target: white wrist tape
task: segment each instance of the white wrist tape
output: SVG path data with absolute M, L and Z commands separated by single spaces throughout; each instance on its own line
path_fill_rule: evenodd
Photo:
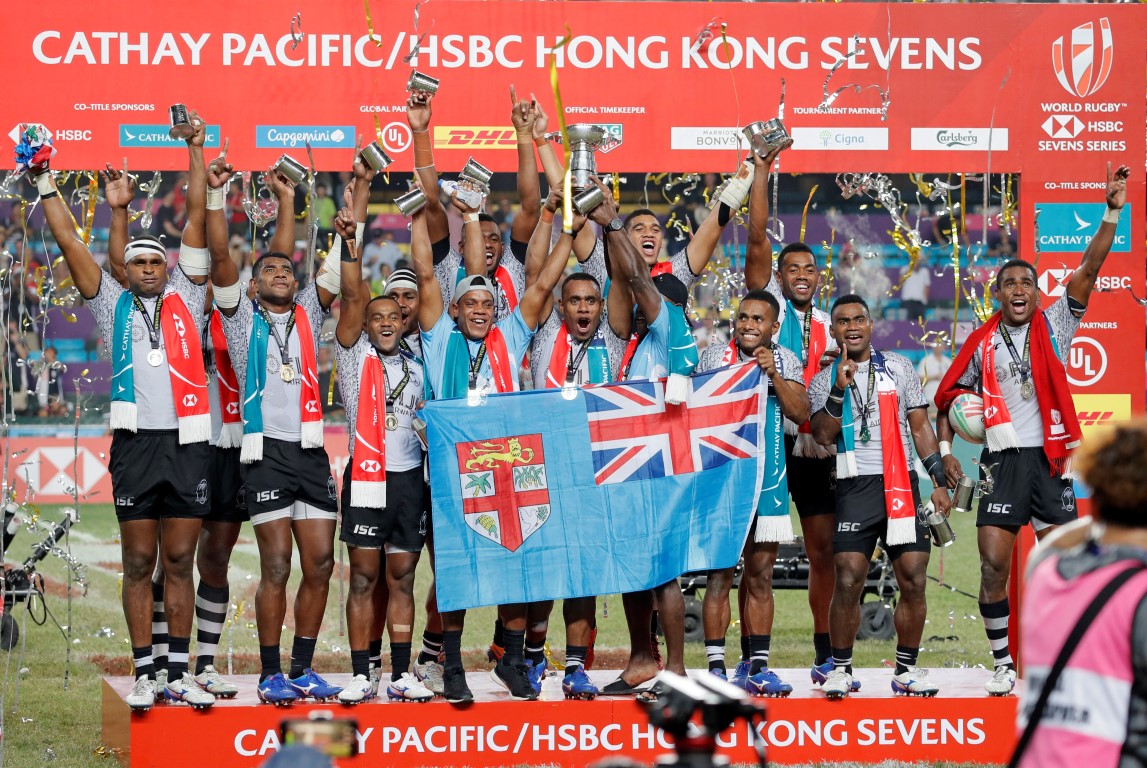
M 743 162 L 734 176 L 729 179 L 719 198 L 720 202 L 728 206 L 731 210 L 736 211 L 742 207 L 747 199 L 755 176 L 755 166 L 750 162 Z
M 206 202 L 206 210 L 221 210 L 224 208 L 225 196 L 225 191 L 223 187 L 217 188 L 209 188 L 207 189 Z
M 179 256 L 179 264 L 185 274 L 190 277 L 207 276 L 210 270 L 210 254 L 207 248 L 190 247 L 181 242 Z
M 356 244 L 360 257 L 366 229 L 366 225 L 365 222 L 360 222 L 356 224 L 356 232 L 355 236 Z
M 324 261 L 315 280 L 317 285 L 336 295 L 340 292 L 341 284 L 341 237 L 336 237 L 333 244 Z
M 214 299 L 214 303 L 221 309 L 227 310 L 237 307 L 243 294 L 241 283 L 237 282 L 229 286 L 218 286 L 212 285 Z
M 50 193 L 56 191 L 56 187 L 53 172 L 47 171 L 35 177 L 35 184 L 40 195 L 45 195 Z
M 951 455 L 951 443 L 947 441 L 939 441 L 939 451 L 942 458 L 947 457 Z
M 1112 208 L 1108 207 L 1102 217 L 1102 221 L 1114 224 L 1118 224 L 1122 210 L 1121 208 Z

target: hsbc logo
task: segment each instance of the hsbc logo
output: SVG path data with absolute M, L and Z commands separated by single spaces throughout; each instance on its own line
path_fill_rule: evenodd
M 1050 138 L 1057 139 L 1072 139 L 1079 135 L 1084 128 L 1084 123 L 1073 115 L 1052 115 L 1045 120 L 1041 127 Z
M 196 405 L 197 401 L 197 397 L 193 394 L 188 394 L 183 397 L 183 405 L 186 407 L 192 407 Z
M 359 466 L 364 472 L 371 473 L 375 473 L 379 471 L 381 467 L 380 463 L 375 460 L 363 460 Z
M 1040 290 L 1046 295 L 1053 298 L 1064 296 L 1066 283 L 1070 278 L 1074 271 L 1073 269 L 1047 269 L 1040 274 L 1038 281 Z
M 1067 376 L 1070 383 L 1078 387 L 1085 387 L 1093 385 L 1101 379 L 1106 371 L 1108 361 L 1104 347 L 1099 342 L 1092 338 L 1084 336 L 1076 336 L 1070 349 L 1067 371 Z
M 1080 98 L 1085 98 L 1097 92 L 1106 82 L 1112 70 L 1113 56 L 1113 43 L 1109 18 L 1099 19 L 1097 30 L 1095 22 L 1087 22 L 1076 27 L 1069 34 L 1056 39 L 1052 45 L 1052 58 L 1053 70 L 1060 85 L 1069 93 Z
M 173 322 L 177 332 L 180 337 L 184 337 L 186 333 L 186 329 L 181 317 L 177 313 L 173 317 Z
M 239 413 L 238 403 L 234 402 L 226 404 L 226 413 L 234 415 Z
M 315 413 L 319 411 L 318 405 L 317 401 L 312 400 L 307 402 L 304 407 L 307 412 L 311 413 Z
M 997 406 L 988 406 L 984 411 L 983 417 L 985 422 L 990 420 L 994 418 L 998 414 L 999 410 Z

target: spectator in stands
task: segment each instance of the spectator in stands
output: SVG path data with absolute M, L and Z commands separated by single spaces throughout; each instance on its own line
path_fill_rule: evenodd
M 32 389 L 32 383 L 28 360 L 28 348 L 24 341 L 15 321 L 9 321 L 6 347 L 7 377 L 13 394 L 10 412 L 16 415 L 25 415 L 31 413 L 32 407 L 30 400 L 30 393 Z
M 944 353 L 943 345 L 939 342 L 934 342 L 929 345 L 930 349 L 929 353 L 922 359 L 917 368 L 917 372 L 921 380 L 925 397 L 928 403 L 930 418 L 935 418 L 935 395 L 941 380 L 952 363 L 951 358 Z
M 315 190 L 315 198 L 313 202 L 313 215 L 318 223 L 320 241 L 325 243 L 328 236 L 334 234 L 333 224 L 334 218 L 337 213 L 337 204 L 330 195 L 330 189 L 326 183 L 317 183 Z
M 178 220 L 178 214 L 176 208 L 176 194 L 174 190 L 170 190 L 162 197 L 161 204 L 154 214 L 149 232 L 157 237 L 167 237 L 172 244 L 179 242 L 182 236 L 182 230 Z
M 927 319 L 928 313 L 929 290 L 931 283 L 931 270 L 926 258 L 922 258 L 910 271 L 907 265 L 901 272 L 902 283 L 900 293 L 900 305 L 906 312 L 906 319 L 915 321 L 921 318 Z
M 35 392 L 37 399 L 40 418 L 67 416 L 68 410 L 63 391 L 63 375 L 66 370 L 66 366 L 59 362 L 57 350 L 52 346 L 47 346 L 44 351 L 40 362 L 34 367 L 35 375 Z

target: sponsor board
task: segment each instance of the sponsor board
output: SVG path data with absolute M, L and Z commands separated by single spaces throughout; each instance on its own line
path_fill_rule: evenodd
M 1067 284 L 1076 269 L 1064 268 L 1050 268 L 1041 271 L 1038 278 L 1038 284 L 1042 293 L 1052 298 L 1058 298 L 1065 295 Z M 1102 292 L 1115 292 L 1123 290 L 1132 290 L 1133 281 L 1129 276 L 1109 275 L 1100 275 L 1097 279 L 1093 291 Z
M 1105 202 L 1090 202 L 1074 203 L 1036 203 L 1035 208 L 1038 213 L 1037 223 L 1040 248 L 1042 252 L 1083 253 L 1099 226 L 1106 209 Z M 1129 253 L 1131 249 L 1131 230 L 1132 208 L 1129 204 L 1124 207 L 1122 216 L 1116 228 L 1111 249 L 1111 253 Z
M 170 124 L 119 124 L 119 147 L 175 147 L 186 148 L 187 144 L 185 140 L 173 138 L 169 135 Z M 207 125 L 204 147 L 220 147 L 220 125 Z
M 943 150 L 948 151 L 1007 151 L 1009 147 L 1009 132 L 1007 128 L 942 128 L 938 127 L 920 128 L 911 129 L 911 149 L 921 151 Z
M 794 127 L 789 131 L 793 141 L 792 150 L 832 151 L 837 150 L 862 151 L 882 151 L 888 149 L 888 128 L 852 127 Z
M 1067 370 L 1067 376 L 1070 383 L 1076 387 L 1089 387 L 1099 382 L 1107 371 L 1108 359 L 1106 351 L 1103 345 L 1092 337 L 1076 335 L 1073 340 L 1069 355 Z
M 314 148 L 353 148 L 355 144 L 355 127 L 347 125 L 338 126 L 320 125 L 258 125 L 256 129 L 256 146 L 260 148 L 295 148 L 304 147 L 308 144 Z
M 516 132 L 513 127 L 497 126 L 434 126 L 433 133 L 434 149 L 488 149 L 517 150 Z
M 1078 419 L 1085 438 L 1097 428 L 1113 423 L 1130 419 L 1132 414 L 1130 394 L 1124 393 L 1118 394 L 1075 394 L 1073 398 Z
M 671 149 L 678 150 L 725 150 L 729 149 L 740 150 L 747 149 L 747 144 L 739 127 L 681 127 L 673 126 L 671 130 Z

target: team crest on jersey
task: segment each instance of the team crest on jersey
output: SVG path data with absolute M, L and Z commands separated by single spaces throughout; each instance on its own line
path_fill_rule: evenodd
M 549 519 L 552 514 L 541 434 L 529 434 L 456 444 L 463 511 L 468 527 L 478 535 L 514 552 Z

